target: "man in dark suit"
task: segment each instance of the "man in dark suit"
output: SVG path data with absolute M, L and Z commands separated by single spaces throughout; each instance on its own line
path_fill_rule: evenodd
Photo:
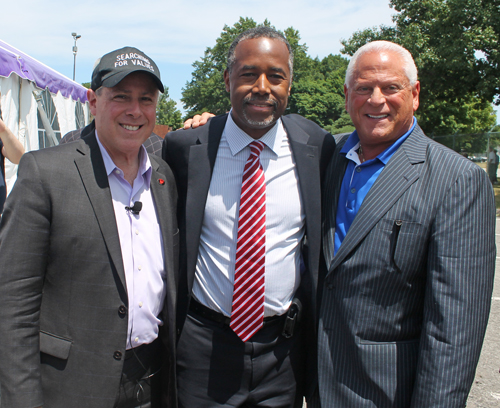
M 159 405 L 160 390 L 159 377 L 163 374 L 168 385 L 166 405 L 175 406 L 175 316 L 178 240 L 176 216 L 177 195 L 172 172 L 161 159 L 148 155 L 142 145 L 154 128 L 158 90 L 163 91 L 158 68 L 150 58 L 136 48 L 126 47 L 103 56 L 94 70 L 88 97 L 91 111 L 95 118 L 95 129 L 77 142 L 25 154 L 20 163 L 17 182 L 6 203 L 0 230 L 0 297 L 3 303 L 0 313 L 0 378 L 3 407 L 96 408 L 154 407 Z M 161 367 L 160 353 L 163 348 L 171 364 Z M 161 347 L 158 333 L 163 323 L 161 335 L 166 347 Z
M 361 47 L 350 61 L 345 82 L 346 107 L 356 128 L 355 132 L 340 139 L 327 171 L 323 193 L 323 246 L 326 268 L 321 277 L 318 340 L 319 391 L 311 407 L 399 408 L 464 407 L 478 360 L 489 314 L 495 263 L 495 208 L 492 189 L 485 172 L 475 164 L 425 136 L 412 115 L 419 105 L 420 84 L 417 80 L 417 70 L 409 52 L 396 44 L 379 40 Z
M 205 127 L 168 133 L 164 141 L 164 157 L 174 172 L 179 192 L 179 225 L 181 236 L 181 251 L 177 322 L 180 333 L 177 356 L 179 405 L 183 407 L 301 407 L 304 377 L 308 374 L 304 369 L 301 324 L 292 327 L 300 307 L 314 302 L 320 247 L 320 177 L 334 147 L 333 137 L 308 120 L 296 115 L 282 116 L 287 105 L 293 72 L 293 56 L 286 38 L 268 27 L 257 27 L 242 34 L 233 42 L 228 54 L 228 67 L 224 74 L 226 89 L 230 94 L 232 109 L 229 114 L 213 117 Z M 256 237 L 250 245 L 245 237 L 246 224 L 243 217 L 255 210 L 259 211 L 248 216 L 249 236 Z M 244 293 L 252 300 L 238 308 L 238 293 Z M 246 199 L 248 185 L 255 186 L 255 195 Z M 237 286 L 250 275 L 248 289 Z M 242 259 L 241 253 L 247 244 L 249 249 Z M 259 175 L 257 180 L 249 181 L 253 175 Z

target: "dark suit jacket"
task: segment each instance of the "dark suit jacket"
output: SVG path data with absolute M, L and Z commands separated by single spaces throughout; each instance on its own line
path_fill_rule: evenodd
M 179 193 L 179 205 L 178 210 L 181 239 L 180 275 L 177 317 L 178 331 L 182 329 L 188 310 L 194 278 L 205 205 L 220 140 L 228 115 L 221 115 L 211 119 L 208 125 L 195 129 L 183 130 L 168 133 L 164 140 L 163 157 L 171 167 L 175 176 Z M 283 123 L 290 141 L 291 148 L 298 172 L 300 189 L 306 216 L 306 234 L 307 244 L 306 263 L 308 271 L 303 277 L 302 285 L 311 302 L 315 302 L 320 246 L 320 215 L 321 177 L 334 149 L 334 138 L 312 122 L 297 115 L 282 116 Z M 310 316 L 310 322 L 314 316 Z
M 125 352 L 128 321 L 127 314 L 128 300 L 121 251 L 109 186 L 103 160 L 93 131 L 89 136 L 73 143 L 24 154 L 20 164 L 17 182 L 6 203 L 0 230 L 0 297 L 4 305 L 0 308 L 0 381 L 2 388 L 2 407 L 33 407 L 43 405 L 50 408 L 82 407 L 95 408 L 112 408 L 118 392 Z M 175 216 L 176 198 L 175 182 L 168 166 L 160 159 L 150 156 L 152 167 L 151 187 L 162 232 L 168 288 L 163 314 L 166 329 L 163 334 L 172 364 L 168 367 L 170 375 L 174 377 L 175 359 L 175 314 L 178 255 L 178 230 Z M 175 387 L 170 387 L 171 399 L 175 403 Z M 158 182 L 160 178 L 166 181 L 163 185 Z
M 335 221 L 340 189 L 348 160 L 339 153 L 348 136 L 342 138 L 328 168 L 325 180 L 323 216 L 324 252 L 327 266 L 319 317 L 319 386 L 322 408 L 334 407 L 381 408 L 463 407 L 473 379 L 489 314 L 495 263 L 495 208 L 491 185 L 484 171 L 475 164 L 443 146 L 427 138 L 418 125 L 388 163 L 367 195 L 337 254 L 333 257 Z

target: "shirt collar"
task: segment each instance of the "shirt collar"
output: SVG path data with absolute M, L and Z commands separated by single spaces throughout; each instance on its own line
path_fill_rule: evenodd
M 144 178 L 145 182 L 149 185 L 152 171 L 150 159 L 144 146 L 141 144 L 139 152 L 139 165 L 138 174 L 141 174 Z M 116 166 L 109 154 L 105 148 L 100 141 L 99 137 L 96 129 L 95 133 L 96 137 L 104 163 L 106 171 L 108 177 L 116 168 L 123 172 L 118 166 Z
M 417 124 L 417 120 L 414 116 L 412 125 L 408 131 L 394 142 L 394 143 L 385 150 L 378 155 L 375 159 L 380 160 L 385 166 L 394 153 L 401 145 L 412 132 Z M 344 155 L 351 160 L 359 163 L 359 157 L 355 151 L 359 148 L 359 139 L 356 129 L 348 138 L 341 150 L 340 153 Z M 370 162 L 371 160 L 366 161 Z
M 255 140 L 240 128 L 238 126 L 234 121 L 231 114 L 232 108 L 228 115 L 228 116 L 224 130 L 224 134 L 232 154 L 234 156 Z M 279 118 L 271 129 L 259 139 L 262 142 L 277 156 L 282 141 L 286 134 L 281 118 Z

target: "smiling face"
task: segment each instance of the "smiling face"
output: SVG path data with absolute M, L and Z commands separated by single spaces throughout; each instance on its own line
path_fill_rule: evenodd
M 350 115 L 363 147 L 363 152 L 371 150 L 374 154 L 369 155 L 374 157 L 391 145 L 409 130 L 413 121 L 413 114 L 418 107 L 420 86 L 419 82 L 411 86 L 403 68 L 403 61 L 400 55 L 391 51 L 383 51 L 379 52 L 367 52 L 360 56 L 354 68 L 352 80 L 348 87 L 344 86 L 346 101 L 346 109 Z
M 226 89 L 230 94 L 232 109 L 232 117 L 237 125 L 254 139 L 262 137 L 275 123 L 283 114 L 286 108 L 291 84 L 290 70 L 288 65 L 289 55 L 286 45 L 280 40 L 262 37 L 244 40 L 235 47 L 235 62 L 230 73 L 226 70 L 224 74 Z
M 127 76 L 117 85 L 111 88 L 102 87 L 95 92 L 91 90 L 88 91 L 88 98 L 91 111 L 95 118 L 96 129 L 101 142 L 112 158 L 119 156 L 137 155 L 140 147 L 151 134 L 155 125 L 156 113 L 156 107 L 158 96 L 158 88 L 148 73 L 136 72 Z

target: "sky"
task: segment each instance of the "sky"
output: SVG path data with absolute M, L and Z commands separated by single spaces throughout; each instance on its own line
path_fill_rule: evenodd
M 296 0 L 213 0 L 209 1 L 189 0 L 144 0 L 140 1 L 82 0 L 75 2 L 64 0 L 25 0 L 20 4 L 13 1 L 4 0 L 1 9 L 0 39 L 72 79 L 74 58 L 72 50 L 74 43 L 71 33 L 75 32 L 82 37 L 77 41 L 76 74 L 75 80 L 80 83 L 89 82 L 95 60 L 107 52 L 126 46 L 133 46 L 141 50 L 154 60 L 160 69 L 162 80 L 169 88 L 169 96 L 177 101 L 181 110 L 182 89 L 191 78 L 192 64 L 202 57 L 206 48 L 214 46 L 225 25 L 232 26 L 242 17 L 252 18 L 260 24 L 267 18 L 275 28 L 283 31 L 290 26 L 299 31 L 301 42 L 307 44 L 309 56 L 322 58 L 330 54 L 339 54 L 342 39 L 348 39 L 355 31 L 382 25 L 392 25 L 392 16 L 396 12 L 389 7 L 389 0 L 316 0 L 312 1 Z

